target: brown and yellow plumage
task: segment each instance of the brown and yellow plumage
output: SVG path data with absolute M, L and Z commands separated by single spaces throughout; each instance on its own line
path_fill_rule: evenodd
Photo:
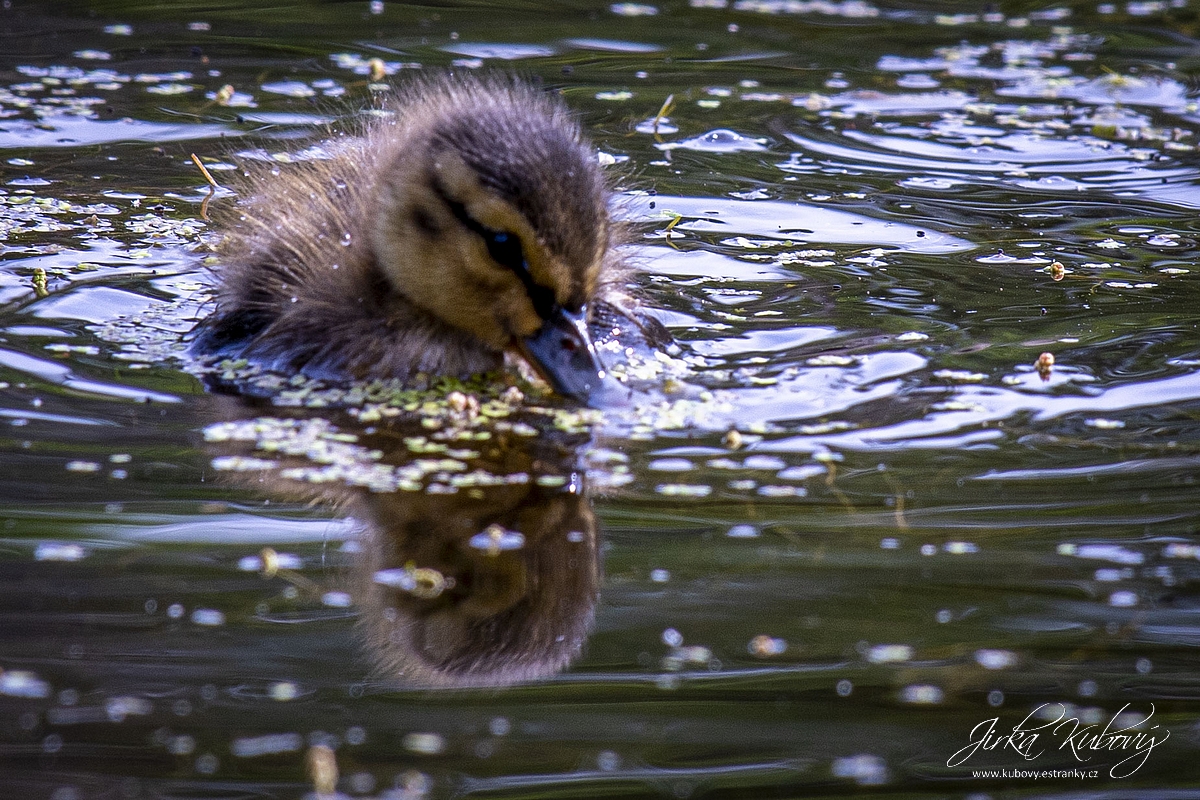
M 325 378 L 408 378 L 418 373 L 464 376 L 498 367 L 506 350 L 519 352 L 562 393 L 589 401 L 605 378 L 588 333 L 589 308 L 611 317 L 614 309 L 640 327 L 629 313 L 608 205 L 609 189 L 589 144 L 561 102 L 519 82 L 501 79 L 441 77 L 411 83 L 388 109 L 355 135 L 336 136 L 327 144 L 331 156 L 284 167 L 250 164 L 238 189 L 244 200 L 217 219 L 227 234 L 221 248 L 216 312 L 200 326 L 195 347 L 201 353 L 246 357 L 278 370 Z

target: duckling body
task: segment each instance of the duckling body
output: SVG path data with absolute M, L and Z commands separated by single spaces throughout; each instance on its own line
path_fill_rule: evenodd
M 636 318 L 623 288 L 625 273 L 613 249 L 617 235 L 608 210 L 609 189 L 590 146 L 561 103 L 522 84 L 494 79 L 441 78 L 410 85 L 385 115 L 368 124 L 360 136 L 340 136 L 326 144 L 332 155 L 283 168 L 253 165 L 238 190 L 247 199 L 217 220 L 225 229 L 215 313 L 202 323 L 193 349 L 204 354 L 248 358 L 271 369 L 329 379 L 410 378 L 418 373 L 464 377 L 499 367 L 507 350 L 519 353 L 560 392 L 583 401 L 593 400 L 605 377 L 588 325 L 603 318 L 607 330 L 615 316 L 641 332 L 649 322 Z

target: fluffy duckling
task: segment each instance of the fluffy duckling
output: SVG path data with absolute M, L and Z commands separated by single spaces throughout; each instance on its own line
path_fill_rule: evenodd
M 215 313 L 200 326 L 194 349 L 201 354 L 248 358 L 272 369 L 326 379 L 410 378 L 418 373 L 464 377 L 499 367 L 507 350 L 522 355 L 560 394 L 595 405 L 611 392 L 588 325 L 620 325 L 655 338 L 662 326 L 629 310 L 608 204 L 609 190 L 592 148 L 560 101 L 515 81 L 446 76 L 410 84 L 385 115 L 367 124 L 360 136 L 342 136 L 326 144 L 332 156 L 279 169 L 256 165 L 248 168 L 238 192 L 248 199 L 226 213 Z

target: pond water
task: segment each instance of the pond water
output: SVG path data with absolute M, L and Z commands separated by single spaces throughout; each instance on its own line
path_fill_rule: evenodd
M 750 0 L 600 4 L 404 6 L 395 3 L 241 4 L 9 3 L 0 10 L 0 610 L 0 795 L 25 798 L 488 797 L 757 797 L 875 795 L 972 798 L 1200 798 L 1200 372 L 1196 251 L 1200 217 L 1197 2 L 943 4 Z M 343 394 L 280 381 L 259 401 L 209 393 L 184 352 L 186 333 L 208 307 L 206 185 L 192 154 L 218 179 L 244 159 L 318 157 L 323 124 L 359 113 L 412 71 L 446 68 L 511 71 L 561 92 L 596 144 L 631 228 L 636 285 L 679 346 L 628 368 L 646 388 L 632 406 L 593 418 L 552 403 L 523 410 L 477 386 L 449 399 L 371 389 Z

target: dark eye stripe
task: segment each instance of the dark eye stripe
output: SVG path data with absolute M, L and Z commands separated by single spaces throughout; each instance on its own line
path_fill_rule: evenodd
M 435 191 L 460 223 L 483 238 L 491 258 L 498 264 L 512 271 L 521 281 L 537 314 L 543 319 L 548 319 L 554 312 L 556 304 L 554 291 L 535 282 L 528 268 L 519 237 L 507 232 L 494 230 L 480 223 L 470 216 L 463 204 L 450 198 L 434 180 Z

